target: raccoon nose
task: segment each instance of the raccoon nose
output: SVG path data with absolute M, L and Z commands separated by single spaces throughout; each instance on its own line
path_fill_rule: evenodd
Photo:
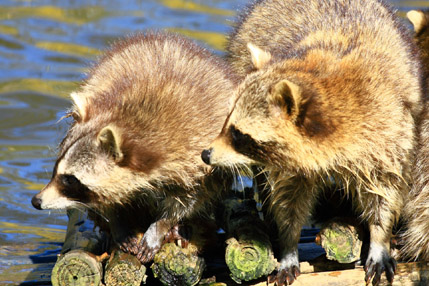
M 41 207 L 42 200 L 35 195 L 32 199 L 31 202 L 34 208 L 38 209 L 39 210 L 43 209 Z
M 204 163 L 211 165 L 210 164 L 210 159 L 211 153 L 213 149 L 214 148 L 209 148 L 211 149 L 206 149 L 202 151 L 201 157 Z

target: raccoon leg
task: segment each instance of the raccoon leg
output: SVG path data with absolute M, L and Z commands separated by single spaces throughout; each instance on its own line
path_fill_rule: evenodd
M 377 225 L 369 225 L 371 238 L 370 247 L 367 260 L 365 266 L 365 280 L 367 284 L 372 280 L 372 285 L 378 285 L 381 279 L 382 272 L 386 272 L 386 276 L 388 281 L 392 284 L 396 268 L 396 263 L 395 259 L 390 256 L 390 240 L 391 228 L 388 232 L 383 226 Z M 387 237 L 389 241 L 385 241 Z
M 143 233 L 143 229 L 142 231 L 132 224 L 124 223 L 125 219 L 120 215 L 116 216 L 111 216 L 110 219 L 109 229 L 113 240 L 122 251 L 135 255 L 137 254 L 138 250 L 138 244 L 141 237 L 139 237 L 138 233 Z
M 390 240 L 395 219 L 400 215 L 398 210 L 402 208 L 402 199 L 398 192 L 394 190 L 384 193 L 389 194 L 389 198 L 386 199 L 381 196 L 366 192 L 361 198 L 360 202 L 364 217 L 367 217 L 370 233 L 370 247 L 365 266 L 365 280 L 367 284 L 372 280 L 372 285 L 378 285 L 380 281 L 382 273 L 386 272 L 387 280 L 392 284 L 396 268 L 396 262 L 390 255 Z
M 144 264 L 152 261 L 156 253 L 157 253 L 161 246 L 165 236 L 168 232 L 173 227 L 172 223 L 165 219 L 161 219 L 151 224 L 145 233 L 143 237 L 139 243 L 139 247 L 138 252 L 136 256 L 140 261 L 140 262 Z
M 311 185 L 307 183 L 305 179 L 300 177 L 294 177 L 285 182 L 281 182 L 281 188 L 272 190 L 270 197 L 270 207 L 279 231 L 279 235 L 281 251 L 281 258 L 277 273 L 273 274 L 268 277 L 268 282 L 271 283 L 275 282 L 277 286 L 292 284 L 300 274 L 298 255 L 298 244 L 301 230 L 308 218 L 312 207 L 314 203 L 316 194 Z

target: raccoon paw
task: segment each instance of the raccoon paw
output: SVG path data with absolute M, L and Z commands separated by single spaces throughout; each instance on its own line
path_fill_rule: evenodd
M 150 225 L 143 237 L 139 243 L 138 252 L 136 256 L 140 261 L 140 262 L 144 264 L 152 261 L 158 251 L 161 247 L 165 235 L 167 231 L 163 231 L 162 222 L 158 221 Z M 172 227 L 170 225 L 167 230 Z
M 277 272 L 268 276 L 268 283 L 275 283 L 276 286 L 291 285 L 295 281 L 300 274 L 299 262 L 297 249 L 293 250 L 287 251 L 280 261 L 280 263 Z
M 148 238 L 144 236 L 140 243 L 138 251 L 136 255 L 137 259 L 143 264 L 145 264 L 153 260 L 155 256 L 155 255 L 159 250 L 161 246 L 161 244 L 151 243 Z
M 365 276 L 365 280 L 368 285 L 371 280 L 373 285 L 378 285 L 381 279 L 382 272 L 386 272 L 386 276 L 387 280 L 391 283 L 393 282 L 394 275 L 396 271 L 397 264 L 395 260 L 389 255 L 387 250 L 383 248 L 379 247 L 377 248 L 371 248 L 364 268 L 366 273 Z
M 268 276 L 268 283 L 275 283 L 275 285 L 280 286 L 287 285 L 291 285 L 296 279 L 300 274 L 299 266 L 293 265 L 295 266 L 293 266 L 289 268 L 280 269 L 275 273 Z
M 189 238 L 190 238 L 192 234 L 192 230 L 191 228 L 186 226 L 182 226 L 176 225 L 166 234 L 164 239 L 164 243 L 168 243 L 175 242 L 173 243 L 180 242 L 182 248 L 184 248 L 188 247 L 189 242 Z
M 139 248 L 139 240 L 141 240 L 137 237 L 127 237 L 124 241 L 118 244 L 120 249 L 121 250 L 125 252 L 129 253 L 133 255 L 137 255 Z

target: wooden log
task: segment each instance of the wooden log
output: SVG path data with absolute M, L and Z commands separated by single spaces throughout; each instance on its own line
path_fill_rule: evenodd
M 238 283 L 253 280 L 270 274 L 277 267 L 277 261 L 274 257 L 270 240 L 268 234 L 267 228 L 259 217 L 257 210 L 255 201 L 253 200 L 254 194 L 254 189 L 248 188 L 244 188 L 241 192 L 237 192 L 232 196 L 224 201 L 223 219 L 224 223 L 224 228 L 228 237 L 225 255 L 225 260 L 230 272 L 231 279 Z
M 60 255 L 52 271 L 51 281 L 54 286 L 79 286 L 90 285 L 97 286 L 101 283 L 103 271 L 102 264 L 96 257 L 96 256 L 88 252 L 81 250 L 73 250 L 61 255 Z
M 88 218 L 88 214 L 79 210 L 73 209 L 66 211 L 69 219 L 65 241 L 62 250 L 52 271 L 51 277 L 51 281 L 54 286 L 83 285 L 100 285 L 103 273 L 102 261 L 106 256 L 97 256 L 107 251 L 109 242 L 107 235 L 103 232 L 94 230 L 94 226 Z
M 173 243 L 168 243 L 163 245 L 159 252 L 155 255 L 154 262 L 151 267 L 154 275 L 163 285 L 187 285 L 192 286 L 198 284 L 202 276 L 205 266 L 204 258 L 198 256 L 198 248 L 194 245 L 190 243 L 185 249 Z
M 362 225 L 352 219 L 334 218 L 324 226 L 316 237 L 316 243 L 322 246 L 326 252 L 326 256 L 328 259 L 337 261 L 340 263 L 351 263 L 360 259 L 362 246 L 363 242 L 364 232 Z
M 104 281 L 107 286 L 119 286 L 123 285 L 132 286 L 139 286 L 143 281 L 145 284 L 146 276 L 146 267 L 140 263 L 140 261 L 134 256 L 128 253 L 125 253 L 119 250 L 115 250 L 112 254 L 106 266 L 105 270 Z
M 238 240 L 231 238 L 227 240 L 227 246 L 225 256 L 226 263 L 231 273 L 230 275 L 233 280 L 238 283 L 242 281 L 248 281 L 256 279 L 269 274 L 276 268 L 277 262 L 272 252 L 270 242 L 266 240 L 264 236 L 260 235 L 258 236 L 254 235 L 252 236 L 240 235 Z

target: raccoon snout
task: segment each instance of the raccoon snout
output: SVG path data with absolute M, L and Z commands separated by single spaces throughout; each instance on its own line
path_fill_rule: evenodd
M 32 198 L 31 202 L 34 208 L 39 209 L 37 210 L 42 210 L 41 206 L 42 200 L 36 195 Z
M 206 149 L 202 151 L 201 155 L 201 159 L 202 157 L 203 162 L 209 165 L 210 165 L 210 159 L 213 148 L 209 148 L 211 149 Z

